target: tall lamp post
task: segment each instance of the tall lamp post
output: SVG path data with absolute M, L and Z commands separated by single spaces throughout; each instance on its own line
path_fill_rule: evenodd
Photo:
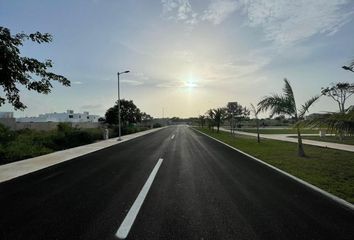
M 120 141 L 121 141 L 121 116 L 120 99 L 120 75 L 123 74 L 131 72 L 129 71 L 125 71 L 123 72 L 117 72 L 118 82 L 118 118 L 119 132 L 119 136 L 117 140 Z

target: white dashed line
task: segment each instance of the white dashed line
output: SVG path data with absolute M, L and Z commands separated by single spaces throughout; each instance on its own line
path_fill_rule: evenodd
M 164 159 L 160 158 L 152 171 L 150 175 L 139 194 L 122 223 L 116 233 L 116 236 L 120 239 L 125 239 L 128 235 L 131 228 L 137 216 L 147 194 L 160 167 Z
M 174 134 L 171 136 L 171 140 L 174 139 L 175 135 Z

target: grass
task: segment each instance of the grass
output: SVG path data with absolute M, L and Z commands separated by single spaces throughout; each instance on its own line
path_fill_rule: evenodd
M 304 180 L 349 202 L 354 203 L 354 153 L 343 151 L 330 149 L 307 145 L 303 146 L 308 157 L 302 158 L 297 156 L 297 144 L 293 143 L 266 139 L 262 139 L 260 144 L 257 143 L 255 137 L 241 135 L 231 136 L 230 133 L 224 132 L 217 133 L 207 129 L 196 128 L 199 130 L 232 146 L 241 150 L 266 162 L 295 176 Z
M 354 145 L 354 136 L 347 136 L 343 137 L 343 141 L 340 141 L 338 137 L 336 136 L 327 136 L 323 137 L 315 136 L 303 136 L 303 139 L 313 140 L 326 142 L 330 142 L 343 144 Z
M 297 134 L 297 130 L 292 128 L 278 129 L 274 129 L 260 128 L 259 131 L 260 134 Z M 318 134 L 319 132 L 319 130 L 309 129 L 303 129 L 302 128 L 301 133 L 306 134 Z M 241 131 L 253 133 L 257 133 L 257 130 L 254 128 L 242 128 L 236 130 Z

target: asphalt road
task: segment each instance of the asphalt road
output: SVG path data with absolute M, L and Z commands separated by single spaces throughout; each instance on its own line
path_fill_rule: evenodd
M 116 233 L 160 158 L 164 159 L 126 239 L 337 239 L 354 239 L 354 212 L 277 172 L 185 126 L 177 126 L 163 129 L 157 132 L 74 159 L 0 184 L 0 240 L 24 239 L 28 240 L 75 239 L 96 240 L 117 239 Z

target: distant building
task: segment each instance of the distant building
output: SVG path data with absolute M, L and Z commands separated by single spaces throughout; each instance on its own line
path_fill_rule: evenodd
M 39 122 L 63 122 L 80 123 L 87 122 L 96 123 L 100 117 L 101 116 L 95 115 L 90 115 L 89 112 L 78 113 L 74 113 L 74 111 L 72 110 L 67 110 L 67 111 L 63 113 L 59 113 L 53 112 L 55 113 L 49 113 L 41 114 L 37 117 L 26 117 L 18 118 L 17 117 L 16 122 L 34 122 L 32 123 Z
M 13 112 L 0 112 L 0 118 L 4 119 L 13 118 Z
M 2 124 L 9 128 L 14 129 L 16 124 L 15 118 L 13 116 L 13 112 L 0 112 L 0 124 Z

